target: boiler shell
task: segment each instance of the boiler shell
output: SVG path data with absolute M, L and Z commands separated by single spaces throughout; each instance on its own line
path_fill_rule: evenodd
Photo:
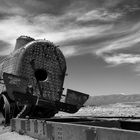
M 24 46 L 22 48 L 18 49 L 9 55 L 0 65 L 1 72 L 0 70 L 0 72 L 1 78 L 4 71 L 5 72 L 19 76 L 20 76 L 24 77 L 28 79 L 28 85 L 30 85 L 33 87 L 33 91 L 34 95 L 39 95 L 40 93 L 34 73 L 35 72 L 32 67 L 31 62 L 34 61 L 34 66 L 35 70 L 40 69 L 42 69 L 46 71 L 48 76 L 47 77 L 45 81 L 41 81 L 40 83 L 43 94 L 42 98 L 47 99 L 54 101 L 58 101 L 60 100 L 63 88 L 63 83 L 65 75 L 66 69 L 66 62 L 64 56 L 58 47 L 56 46 L 52 43 L 48 41 L 44 40 L 34 40 L 36 41 L 32 41 Z M 1 90 L 6 90 L 4 85 L 3 87 L 2 85 Z

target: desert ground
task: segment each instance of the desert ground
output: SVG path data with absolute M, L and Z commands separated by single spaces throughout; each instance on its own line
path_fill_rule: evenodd
M 110 105 L 98 106 L 99 107 L 95 106 L 90 106 L 81 108 L 77 113 L 73 114 L 71 114 L 60 112 L 56 115 L 61 116 L 110 116 L 127 117 L 140 117 L 140 103 L 136 103 L 138 102 L 134 103 L 119 103 Z

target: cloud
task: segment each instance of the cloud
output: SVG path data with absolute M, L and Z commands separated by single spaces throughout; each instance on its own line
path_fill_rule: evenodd
M 126 0 L 120 0 L 116 1 L 110 0 L 87 0 L 86 2 L 81 0 L 76 1 L 72 0 L 65 1 L 63 0 L 46 0 L 48 1 L 40 0 L 29 0 L 21 1 L 17 0 L 9 1 L 11 0 L 1 1 L 0 10 L 0 17 L 2 17 L 0 23 L 0 32 L 4 36 L 0 36 L 0 40 L 7 42 L 12 45 L 11 49 L 5 48 L 8 49 L 7 53 L 13 50 L 16 38 L 21 35 L 26 35 L 31 36 L 35 38 L 45 38 L 59 45 L 60 45 L 66 56 L 72 56 L 82 54 L 95 52 L 99 56 L 100 56 L 104 59 L 105 53 L 117 51 L 123 48 L 127 48 L 137 44 L 139 41 L 139 25 L 136 26 L 138 27 L 130 26 L 134 29 L 129 29 L 123 26 L 122 29 L 120 24 L 125 16 L 123 11 L 117 10 L 111 11 L 111 7 L 118 7 L 119 4 Z M 127 27 L 130 23 L 128 21 Z
M 105 7 L 110 7 L 108 8 L 113 7 L 115 7 L 119 4 L 125 0 L 116 0 L 118 1 L 110 0 L 106 0 L 104 4 Z
M 73 56 L 77 54 L 77 50 L 76 50 L 75 46 L 69 46 L 65 47 L 62 47 L 60 48 L 63 53 L 67 59 L 68 56 L 69 57 Z
M 140 63 L 140 55 L 125 54 L 116 54 L 118 55 L 108 56 L 104 57 L 104 58 L 106 62 L 114 65 L 127 64 L 127 63 L 130 64 L 135 64 Z
M 138 52 L 140 51 L 139 47 L 140 43 L 140 23 L 137 23 L 130 26 L 132 28 L 127 28 L 123 31 L 125 34 L 119 38 L 117 38 L 114 40 L 107 40 L 106 44 L 103 44 L 105 45 L 101 47 L 97 49 L 96 48 L 95 54 L 104 59 L 107 63 L 115 65 L 123 64 L 127 63 L 131 64 L 135 64 L 140 63 L 139 60 L 139 54 Z M 121 30 L 118 30 L 118 34 L 122 33 L 121 32 Z
M 38 15 L 44 13 L 46 13 L 54 15 L 58 15 L 63 14 L 63 11 L 64 13 L 66 7 L 71 3 L 71 0 L 66 0 L 68 1 L 62 0 L 23 0 L 25 1 L 17 0 L 5 0 L 7 1 L 0 0 L 1 5 L 0 6 L 1 12 L 10 14 L 11 11 L 11 14 L 22 15 L 27 15 L 25 16 L 32 15 Z
M 97 20 L 111 22 L 109 21 L 114 21 L 121 17 L 123 15 L 120 13 L 115 12 L 117 13 L 115 13 L 107 11 L 106 9 L 100 8 L 101 9 L 96 9 L 88 12 L 78 18 L 77 17 L 77 21 L 86 21 L 84 22 L 89 21 Z
M 123 37 L 120 39 L 118 39 L 114 41 L 110 42 L 110 44 L 106 46 L 101 48 L 102 49 L 97 50 L 96 54 L 98 55 L 108 52 L 112 52 L 118 50 L 123 50 L 123 49 L 132 47 L 132 49 L 134 45 L 140 42 L 140 36 L 139 38 L 140 34 L 140 30 L 138 28 L 137 31 L 135 29 L 135 33 L 129 32 L 128 30 L 129 34 L 128 35 Z
M 2 35 L 1 37 L 0 35 L 0 40 L 7 41 L 9 44 L 14 45 L 15 43 L 15 39 L 21 35 L 21 34 L 25 34 L 32 35 L 34 34 L 34 30 L 32 25 L 30 25 L 26 19 L 19 16 L 13 16 L 15 17 L 10 17 L 1 21 L 0 24 L 0 32 Z
M 45 39 L 55 42 L 53 43 L 57 43 L 65 47 L 66 46 L 76 46 L 76 44 L 71 45 L 70 41 L 85 40 L 86 42 L 86 38 L 88 41 L 88 38 L 96 38 L 96 37 L 101 35 L 104 32 L 111 29 L 112 27 L 112 25 L 104 25 L 86 26 L 84 27 L 78 26 L 78 24 L 75 19 L 75 21 L 73 21 L 73 16 L 76 16 L 74 15 L 70 15 L 66 13 L 66 14 L 60 17 L 52 16 L 53 15 L 43 14 L 38 16 L 34 16 L 29 18 L 22 16 L 11 16 L 1 20 L 0 25 L 0 33 L 4 35 L 0 37 L 1 40 L 6 40 L 13 46 L 14 46 L 16 38 L 21 35 L 26 35 L 31 36 L 35 38 L 47 38 Z M 12 47 L 11 50 L 13 49 Z

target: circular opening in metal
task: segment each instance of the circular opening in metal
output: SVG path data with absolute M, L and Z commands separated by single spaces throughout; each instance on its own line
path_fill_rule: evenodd
M 38 82 L 39 81 L 45 81 L 47 79 L 48 75 L 47 71 L 43 69 L 39 69 L 35 70 L 35 76 Z

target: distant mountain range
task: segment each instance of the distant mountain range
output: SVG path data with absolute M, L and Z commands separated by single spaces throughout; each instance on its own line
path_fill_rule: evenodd
M 140 102 L 140 94 L 128 95 L 116 94 L 112 94 L 114 95 L 108 95 L 96 96 L 92 97 L 94 96 L 90 96 L 88 100 L 85 104 L 85 106 L 97 106 L 106 105 L 119 103 L 134 102 Z

